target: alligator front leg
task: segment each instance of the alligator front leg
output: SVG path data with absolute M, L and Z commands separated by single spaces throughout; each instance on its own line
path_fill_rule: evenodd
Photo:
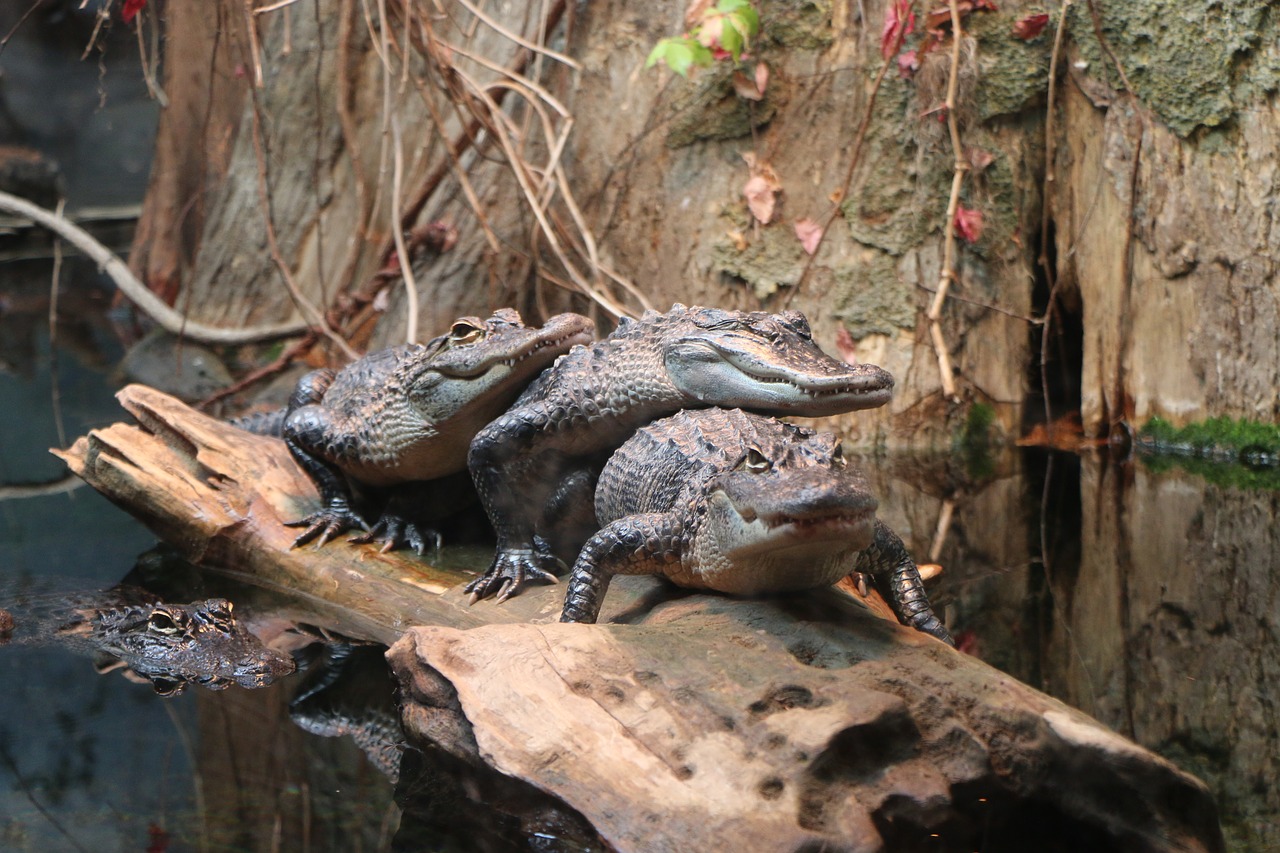
M 890 605 L 902 623 L 954 646 L 953 638 L 932 610 L 918 569 L 901 539 L 880 520 L 875 522 L 875 537 L 870 547 L 860 552 L 855 570 L 870 574 L 877 589 Z
M 319 537 L 317 547 L 322 546 L 330 539 L 346 530 L 355 528 L 368 529 L 368 525 L 354 509 L 351 492 L 345 477 L 340 470 L 312 452 L 312 448 L 322 447 L 331 428 L 327 411 L 318 405 L 335 376 L 333 370 L 323 369 L 306 374 L 299 382 L 290 400 L 282 432 L 286 445 L 295 459 L 316 485 L 321 494 L 322 508 L 302 519 L 286 522 L 286 526 L 307 528 L 294 540 L 292 547 L 297 547 Z
M 619 574 L 663 574 L 662 566 L 680 560 L 682 525 L 672 514 L 648 513 L 628 516 L 611 523 L 591 537 L 584 546 L 573 568 L 560 621 L 569 622 L 595 623 L 612 578 Z
M 494 528 L 497 544 L 495 557 L 487 572 L 467 585 L 471 603 L 492 596 L 500 603 L 519 591 L 529 579 L 556 582 L 555 569 L 563 567 L 546 542 L 536 535 L 536 524 L 554 487 L 554 479 L 546 468 L 547 457 L 535 454 L 534 448 L 548 426 L 564 416 L 563 411 L 549 411 L 540 402 L 507 413 L 485 427 L 474 439 L 469 450 L 468 464 L 479 498 Z

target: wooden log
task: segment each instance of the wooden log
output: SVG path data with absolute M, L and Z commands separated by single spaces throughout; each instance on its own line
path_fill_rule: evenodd
M 600 625 L 557 624 L 563 586 L 534 587 L 504 604 L 467 606 L 460 585 L 468 573 L 346 542 L 291 550 L 294 533 L 280 522 L 304 515 L 319 498 L 278 440 L 248 435 L 146 387 L 130 386 L 119 397 L 139 423 L 95 430 L 62 455 L 75 472 L 139 518 L 190 559 L 212 563 L 314 602 L 326 628 L 395 644 L 388 656 L 402 688 L 402 717 L 410 739 L 529 783 L 570 807 L 617 850 L 785 849 L 894 850 L 1223 850 L 1215 806 L 1204 784 L 1086 716 L 931 638 L 882 618 L 867 603 L 835 589 L 755 601 L 692 593 L 651 578 L 618 578 L 606 599 Z

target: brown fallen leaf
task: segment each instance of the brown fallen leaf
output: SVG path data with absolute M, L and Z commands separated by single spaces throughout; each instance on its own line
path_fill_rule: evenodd
M 772 220 L 775 208 L 777 194 L 783 188 L 775 172 L 768 163 L 758 162 L 753 152 L 747 152 L 742 155 L 748 166 L 751 176 L 743 188 L 743 193 L 752 214 L 761 224 L 767 224 Z
M 757 101 L 761 100 L 763 96 L 762 92 L 758 89 L 756 83 L 753 79 L 749 78 L 740 70 L 734 70 L 732 77 L 732 84 L 736 94 L 740 97 L 747 100 Z
M 1034 14 L 1017 21 L 1013 24 L 1013 33 L 1016 38 L 1025 41 L 1029 41 L 1040 35 L 1047 25 L 1050 17 L 1048 14 Z

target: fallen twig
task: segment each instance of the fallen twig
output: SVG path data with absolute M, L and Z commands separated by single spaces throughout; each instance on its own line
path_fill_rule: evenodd
M 275 325 L 232 329 L 213 327 L 190 320 L 164 302 L 144 285 L 113 252 L 68 219 L 11 194 L 0 192 L 0 209 L 25 217 L 57 234 L 93 260 L 113 281 L 121 292 L 142 311 L 168 332 L 204 343 L 227 345 L 236 345 L 297 335 L 308 330 L 311 324 L 302 321 Z

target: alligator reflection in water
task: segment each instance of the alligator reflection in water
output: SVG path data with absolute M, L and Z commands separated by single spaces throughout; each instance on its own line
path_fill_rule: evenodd
M 51 594 L 23 596 L 0 602 L 5 624 L 0 626 L 0 640 L 25 643 L 56 643 L 94 656 L 100 673 L 124 668 L 127 677 L 150 683 L 158 694 L 175 695 L 191 684 L 219 690 L 234 684 L 247 688 L 262 687 L 297 669 L 291 656 L 266 647 L 237 621 L 230 600 L 212 599 L 185 604 L 168 604 L 154 600 L 140 591 L 119 588 L 95 594 Z
M 922 555 L 940 546 L 936 558 L 947 568 L 938 604 L 948 606 L 961 630 L 957 641 L 988 662 L 1090 714 L 1205 780 L 1217 797 L 1230 850 L 1280 850 L 1280 702 L 1280 493 L 1215 484 L 1179 469 L 1157 472 L 1141 460 L 1121 465 L 1100 457 L 1055 456 L 1050 467 L 1042 454 L 1008 455 L 979 486 L 956 469 L 898 460 L 873 488 L 882 499 L 880 514 Z M 954 510 L 944 538 L 934 534 L 948 502 Z M 1042 518 L 1049 559 L 1040 561 Z

